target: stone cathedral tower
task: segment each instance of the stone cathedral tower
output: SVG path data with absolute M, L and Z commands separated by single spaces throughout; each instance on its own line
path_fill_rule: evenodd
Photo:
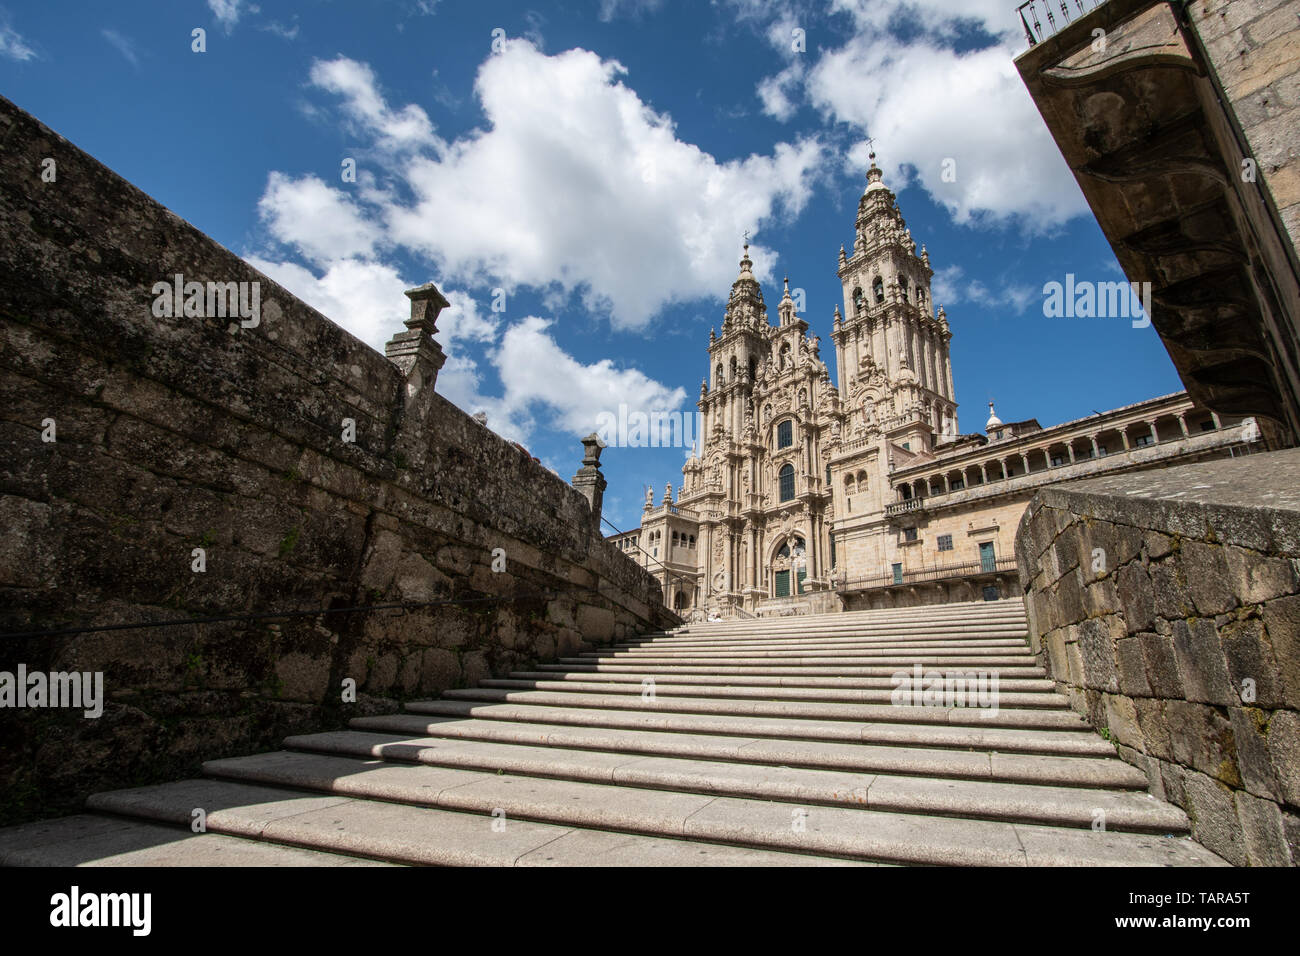
M 919 254 L 898 208 L 895 195 L 884 184 L 873 155 L 866 189 L 859 203 L 853 252 L 849 257 L 841 246 L 838 273 L 842 283 L 846 315 L 836 314 L 832 335 L 837 352 L 838 380 L 845 396 L 848 429 L 855 435 L 875 426 L 897 441 L 917 451 L 931 449 L 936 441 L 957 435 L 957 416 L 949 351 L 951 333 L 942 308 L 935 314 L 929 290 L 933 273 L 924 247 Z

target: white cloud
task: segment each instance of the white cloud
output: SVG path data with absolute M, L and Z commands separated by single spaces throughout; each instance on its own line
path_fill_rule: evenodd
M 547 57 L 526 41 L 514 40 L 482 65 L 475 85 L 490 127 L 450 144 L 442 155 L 411 159 L 406 175 L 415 203 L 390 203 L 385 211 L 391 240 L 434 260 L 447 280 L 476 285 L 491 281 L 578 293 L 589 310 L 607 313 L 616 328 L 641 328 L 668 303 L 717 296 L 732 280 L 739 236 L 780 215 L 797 215 L 809 197 L 811 176 L 821 159 L 818 143 L 777 144 L 771 155 L 722 162 L 676 137 L 671 119 L 654 112 L 617 79 L 627 71 L 582 49 Z M 755 247 L 764 271 L 773 264 Z
M 270 21 L 258 28 L 262 30 L 270 33 L 288 41 L 292 41 L 296 39 L 300 31 L 300 25 L 296 22 L 291 25 L 287 25 L 278 21 Z M 294 15 L 294 21 L 298 18 Z
M 402 290 L 415 285 L 379 257 L 401 254 L 431 267 L 451 305 L 440 317 L 438 339 L 448 354 L 437 390 L 467 412 L 485 411 L 495 431 L 522 443 L 541 420 L 578 436 L 592 432 L 602 411 L 680 409 L 687 395 L 608 359 L 586 364 L 562 349 L 550 330 L 552 320 L 530 315 L 503 329 L 490 304 L 494 288 L 534 287 L 549 307 L 562 308 L 575 293 L 593 310 L 606 311 L 615 327 L 640 327 L 670 302 L 723 295 L 734 277 L 740 235 L 779 215 L 795 215 L 807 200 L 820 153 L 818 143 L 779 144 L 770 155 L 723 162 L 676 137 L 670 118 L 656 114 L 617 79 L 627 71 L 582 49 L 547 57 L 526 41 L 514 40 L 480 67 L 476 88 L 488 125 L 450 144 L 440 141 L 425 111 L 413 104 L 397 110 L 388 105 L 369 66 L 342 57 L 312 64 L 311 83 L 342 98 L 343 114 L 354 129 L 372 138 L 385 182 L 363 175 L 353 189 L 337 188 L 316 177 L 272 172 L 258 207 L 269 235 L 309 265 L 258 255 L 249 262 L 378 350 L 400 327 L 408 306 Z M 498 397 L 483 394 L 484 365 L 472 353 L 482 346 L 504 389 Z M 772 274 L 775 258 L 753 244 L 760 277 Z
M 139 68 L 138 55 L 136 51 L 134 42 L 116 30 L 106 28 L 101 31 L 102 36 L 135 68 Z
M 949 311 L 954 304 L 967 302 L 993 309 L 1001 309 L 1017 315 L 1024 313 L 1031 304 L 1041 300 L 1041 293 L 1023 283 L 1003 282 L 995 291 L 981 280 L 965 278 L 964 269 L 958 265 L 951 265 L 936 272 L 933 277 L 931 287 L 933 302 Z
M 796 113 L 797 103 L 794 95 L 804 77 L 804 65 L 802 61 L 794 61 L 780 72 L 764 79 L 759 84 L 757 90 L 764 112 L 782 121 L 788 121 Z
M 37 57 L 36 52 L 19 33 L 10 26 L 7 12 L 0 8 L 0 57 L 22 62 Z
M 618 368 L 608 359 L 589 364 L 583 364 L 563 350 L 547 331 L 552 322 L 531 315 L 509 328 L 492 358 L 506 389 L 500 403 L 501 410 L 516 415 L 520 413 L 531 414 L 540 406 L 553 412 L 559 427 L 575 435 L 585 435 L 596 429 L 601 412 L 617 414 L 620 403 L 644 412 L 680 410 L 685 403 L 686 393 L 682 388 L 669 388 L 636 369 Z
M 363 214 L 349 194 L 311 175 L 293 180 L 273 170 L 258 205 L 259 213 L 272 235 L 279 241 L 292 246 L 313 262 L 320 263 L 357 256 L 369 257 L 382 238 L 382 231 L 377 223 Z
M 243 0 L 207 0 L 208 6 L 214 16 L 223 27 L 227 33 L 231 32 L 241 17 Z
M 1086 203 L 1012 63 L 1024 46 L 1014 12 L 1001 0 L 834 0 L 831 11 L 847 17 L 854 26 L 843 43 L 813 56 L 811 39 L 806 70 L 796 61 L 759 83 L 758 93 L 766 112 L 782 121 L 793 114 L 801 94 L 830 121 L 846 123 L 861 134 L 873 137 L 890 186 L 896 190 L 915 181 L 948 209 L 956 222 L 1016 220 L 1027 232 L 1046 232 L 1087 211 Z M 768 38 L 774 44 L 795 16 L 789 3 L 776 3 L 767 8 L 750 0 L 731 0 L 743 17 L 771 17 Z M 951 43 L 961 29 L 967 37 L 973 25 L 989 37 L 984 47 L 957 52 Z M 856 171 L 868 165 L 865 142 L 850 151 L 847 158 Z M 905 41 L 889 28 L 903 21 L 921 29 Z M 944 180 L 947 160 L 956 173 L 955 180 Z
M 426 147 L 440 148 L 441 144 L 433 132 L 433 126 L 424 110 L 413 104 L 396 111 L 390 109 L 379 90 L 375 76 L 368 65 L 342 56 L 329 61 L 315 60 L 310 71 L 311 82 L 319 88 L 342 97 L 344 111 L 361 132 L 376 135 L 379 149 L 392 150 Z
M 619 16 L 629 16 L 635 18 L 647 13 L 653 13 L 662 8 L 663 0 L 600 0 L 598 12 L 598 19 L 603 22 L 609 22 Z

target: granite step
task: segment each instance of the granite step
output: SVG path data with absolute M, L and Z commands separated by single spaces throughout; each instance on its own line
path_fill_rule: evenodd
M 998 821 L 715 795 L 377 761 L 284 751 L 206 763 L 204 772 L 218 779 L 284 788 L 395 806 L 409 815 L 412 808 L 434 808 L 489 817 L 498 810 L 503 819 L 712 842 L 885 863 L 993 865 L 1225 865 L 1215 855 L 1183 837 Z M 96 809 L 122 812 L 107 793 L 96 798 Z M 391 839 L 409 836 L 390 823 L 384 831 Z M 136 806 L 141 806 L 140 791 L 126 791 Z M 338 832 L 353 840 L 354 826 Z M 335 808 L 325 816 L 342 816 Z
M 778 687 L 759 687 L 731 684 L 694 685 L 688 682 L 678 683 L 675 679 L 646 677 L 653 682 L 655 694 L 668 697 L 749 698 L 769 700 L 874 703 L 891 703 L 892 689 L 821 688 L 786 685 Z M 570 692 L 588 692 L 600 695 L 616 694 L 641 695 L 647 686 L 605 681 L 555 680 L 528 678 L 481 679 L 477 686 L 481 688 Z M 1007 692 L 999 680 L 998 701 L 1000 707 L 1041 708 L 1059 709 L 1068 705 L 1067 699 L 1053 690 L 1039 693 Z
M 584 663 L 563 664 L 536 664 L 537 670 L 552 673 L 660 673 L 712 675 L 732 677 L 740 675 L 771 676 L 848 677 L 875 677 L 890 678 L 900 670 L 899 665 L 879 664 L 867 666 L 832 666 L 814 665 L 792 666 L 785 663 L 770 666 L 761 664 L 733 666 L 727 665 L 636 663 Z M 1003 677 L 1045 678 L 1045 669 L 1035 665 L 999 666 L 998 673 Z
M 97 794 L 88 799 L 88 807 L 99 812 L 187 827 L 193 807 L 205 808 L 209 832 L 280 846 L 316 848 L 325 852 L 414 865 L 465 866 L 669 866 L 673 865 L 762 866 L 845 865 L 845 861 L 811 855 L 782 852 L 578 828 L 523 819 L 521 815 L 493 816 L 496 805 L 467 812 L 441 810 L 422 800 L 392 799 L 392 788 L 295 785 L 292 789 L 254 784 L 238 779 L 199 779 Z M 365 790 L 383 794 L 378 800 L 343 794 Z M 244 779 L 267 775 L 243 774 Z
M 713 761 L 697 756 L 646 756 L 616 752 L 427 737 L 417 738 L 344 731 L 291 737 L 285 743 L 289 750 L 413 762 L 428 766 L 483 770 L 570 780 L 814 804 L 864 806 L 873 809 L 1088 828 L 1099 814 L 1111 830 L 1182 834 L 1189 829 L 1185 813 L 1142 792 L 1033 785 L 992 781 L 803 768 L 735 761 Z
M 493 703 L 515 703 L 576 708 L 624 709 L 655 713 L 689 713 L 845 721 L 884 722 L 1026 728 L 1091 730 L 1083 719 L 1071 709 L 1062 695 L 1053 708 L 1011 708 L 896 706 L 889 704 L 857 704 L 755 699 L 729 696 L 679 697 L 656 692 L 653 696 L 519 690 L 481 687 L 449 690 L 443 694 L 443 701 L 469 701 Z M 407 708 L 419 711 L 423 705 L 416 703 Z
M 783 766 L 849 770 L 1118 789 L 1146 789 L 1147 779 L 1139 770 L 1115 758 L 1110 748 L 1097 750 L 1107 756 L 1081 756 L 944 748 L 939 743 L 926 747 L 905 744 L 843 743 L 796 738 L 740 737 L 715 734 L 501 720 L 403 715 L 355 718 L 349 726 L 384 739 L 474 740 L 637 754 L 679 756 Z M 1004 738 L 983 737 L 985 745 L 1002 745 L 1016 731 L 1007 731 Z
M 948 726 L 940 724 L 893 723 L 686 713 L 492 703 L 463 700 L 437 700 L 408 703 L 406 711 L 415 716 L 461 717 L 640 730 L 677 731 L 712 734 L 918 746 L 982 749 L 1014 752 L 1065 755 L 1114 756 L 1115 749 L 1080 721 L 1064 729 L 1048 730 L 979 726 Z
M 898 683 L 889 677 L 805 676 L 797 671 L 792 676 L 751 674 L 727 675 L 726 685 L 737 688 L 753 687 L 788 688 L 893 689 Z M 597 671 L 593 670 L 555 671 L 511 671 L 507 678 L 514 680 L 594 682 L 616 684 L 639 684 L 645 677 L 658 676 L 650 673 Z M 1003 691 L 1042 693 L 1056 693 L 1055 682 L 1044 678 L 999 678 L 999 688 Z M 718 682 L 718 675 L 711 673 L 694 674 L 670 671 L 672 684 L 709 684 Z
M 1026 646 L 1023 605 L 1005 602 L 695 625 L 523 669 L 406 705 L 404 713 L 354 718 L 349 729 L 291 736 L 279 752 L 207 762 L 202 779 L 96 794 L 79 817 L 0 831 L 0 862 L 123 865 L 607 865 L 1227 865 L 1188 837 L 1185 813 L 1146 792 L 1147 779 L 1069 707 Z M 997 673 L 997 708 L 892 705 L 896 673 Z M 188 831 L 195 807 L 207 812 L 207 833 Z

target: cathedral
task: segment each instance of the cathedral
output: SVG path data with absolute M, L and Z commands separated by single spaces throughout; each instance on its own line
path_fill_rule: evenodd
M 1033 419 L 1004 424 L 991 405 L 983 433 L 960 434 L 950 355 L 951 330 L 944 309 L 932 304 L 930 257 L 914 240 L 873 156 L 857 211 L 852 252 L 838 250 L 844 309 L 835 308 L 831 331 L 838 386 L 833 385 L 816 336 L 797 312 L 786 281 L 773 325 L 746 246 L 720 329 L 710 331 L 708 374 L 700 386 L 701 445 L 686 463 L 676 501 L 670 483 L 657 507 L 648 491 L 640 528 L 611 537 L 630 556 L 660 577 L 668 605 L 688 617 L 762 616 L 993 598 L 1021 594 L 1014 562 L 1013 537 L 1026 504 L 1042 484 L 1101 473 L 1254 451 L 1259 437 L 1250 420 L 1225 421 L 1178 393 L 1046 429 Z

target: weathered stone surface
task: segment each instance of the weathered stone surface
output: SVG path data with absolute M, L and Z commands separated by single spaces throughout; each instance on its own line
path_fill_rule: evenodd
M 1237 816 L 1233 790 L 1203 774 L 1191 770 L 1184 778 L 1186 810 L 1192 820 L 1196 839 L 1205 846 L 1236 865 L 1248 865 L 1249 859 L 1244 844 L 1241 824 Z
M 1146 568 L 1139 563 L 1133 562 L 1120 569 L 1116 576 L 1116 585 L 1119 599 L 1125 611 L 1125 621 L 1131 634 L 1150 629 L 1155 618 L 1155 596 L 1153 586 Z
M 1277 664 L 1281 696 L 1284 706 L 1292 710 L 1300 710 L 1300 595 L 1293 595 L 1266 602 L 1261 612 L 1270 646 L 1274 649 L 1274 658 Z
M 1130 697 L 1151 695 L 1151 689 L 1146 676 L 1145 663 L 1142 652 L 1141 635 L 1123 638 L 1115 643 L 1118 672 L 1119 690 Z
M 1269 752 L 1266 733 L 1269 721 L 1269 713 L 1258 708 L 1233 707 L 1228 709 L 1237 755 L 1237 765 L 1244 786 L 1250 793 L 1276 801 L 1283 799 Z
M 1040 516 L 1048 513 L 1053 543 L 1076 533 L 1085 547 L 1117 548 L 1120 540 L 1136 538 L 1142 548 L 1101 582 L 1064 574 L 1049 590 L 1031 583 L 1025 601 L 1055 618 L 1054 630 L 1042 633 L 1047 667 L 1076 710 L 1119 743 L 1120 755 L 1144 771 L 1154 790 L 1188 811 L 1196 838 L 1239 864 L 1294 862 L 1295 812 L 1300 794 L 1300 577 L 1300 450 L 1052 486 L 1040 492 L 1027 510 L 1017 540 L 1034 541 Z M 1025 581 L 1041 581 L 1032 548 L 1017 548 L 1032 563 L 1020 571 Z M 1097 595 L 1110 579 L 1114 584 L 1110 607 Z M 1074 525 L 1060 523 L 1059 515 L 1073 515 Z
M 1194 541 L 1183 542 L 1176 560 L 1168 562 L 1169 566 L 1180 568 L 1187 582 L 1187 591 L 1197 613 L 1202 616 L 1211 616 L 1231 609 L 1236 604 L 1228 576 L 1228 568 L 1224 556 L 1224 549 L 1218 546 Z M 1164 615 L 1171 617 L 1185 616 L 1186 612 Z
M 91 790 L 194 772 L 201 758 L 264 750 L 290 731 L 326 727 L 398 703 L 394 697 L 431 693 L 581 644 L 585 624 L 595 640 L 672 623 L 653 577 L 607 542 L 587 500 L 516 446 L 481 426 L 435 392 L 430 379 L 408 379 L 393 364 L 8 102 L 0 100 L 7 165 L 34 170 L 45 155 L 59 163 L 59 190 L 23 174 L 0 180 L 0 578 L 0 630 L 9 633 L 90 624 L 145 623 L 279 611 L 292 616 L 10 640 L 0 646 L 0 670 L 78 667 L 104 671 L 108 704 L 97 722 L 60 712 L 0 713 L 0 821 L 71 809 Z M 247 328 L 218 316 L 153 317 L 148 306 L 153 284 L 179 273 L 194 281 L 259 283 L 262 321 Z M 59 441 L 41 442 L 39 421 L 56 416 Z M 343 680 L 356 680 L 356 703 L 342 700 Z M 494 548 L 504 551 L 505 573 L 491 571 Z M 205 571 L 191 570 L 193 549 L 204 549 Z M 355 422 L 354 441 L 343 438 L 344 418 Z M 432 604 L 400 611 L 374 605 Z
M 1083 668 L 1083 682 L 1085 686 L 1099 690 L 1114 692 L 1119 690 L 1119 680 L 1111 634 L 1104 619 L 1090 619 L 1080 623 L 1078 642 Z
M 1292 864 L 1282 814 L 1276 802 L 1255 797 L 1243 791 L 1238 791 L 1233 795 L 1245 845 L 1245 854 L 1251 866 L 1287 866 Z
M 1228 673 L 1214 622 L 1198 619 L 1189 624 L 1181 620 L 1173 622 L 1173 647 L 1183 681 L 1184 694 L 1187 700 L 1226 705 L 1239 702 Z

